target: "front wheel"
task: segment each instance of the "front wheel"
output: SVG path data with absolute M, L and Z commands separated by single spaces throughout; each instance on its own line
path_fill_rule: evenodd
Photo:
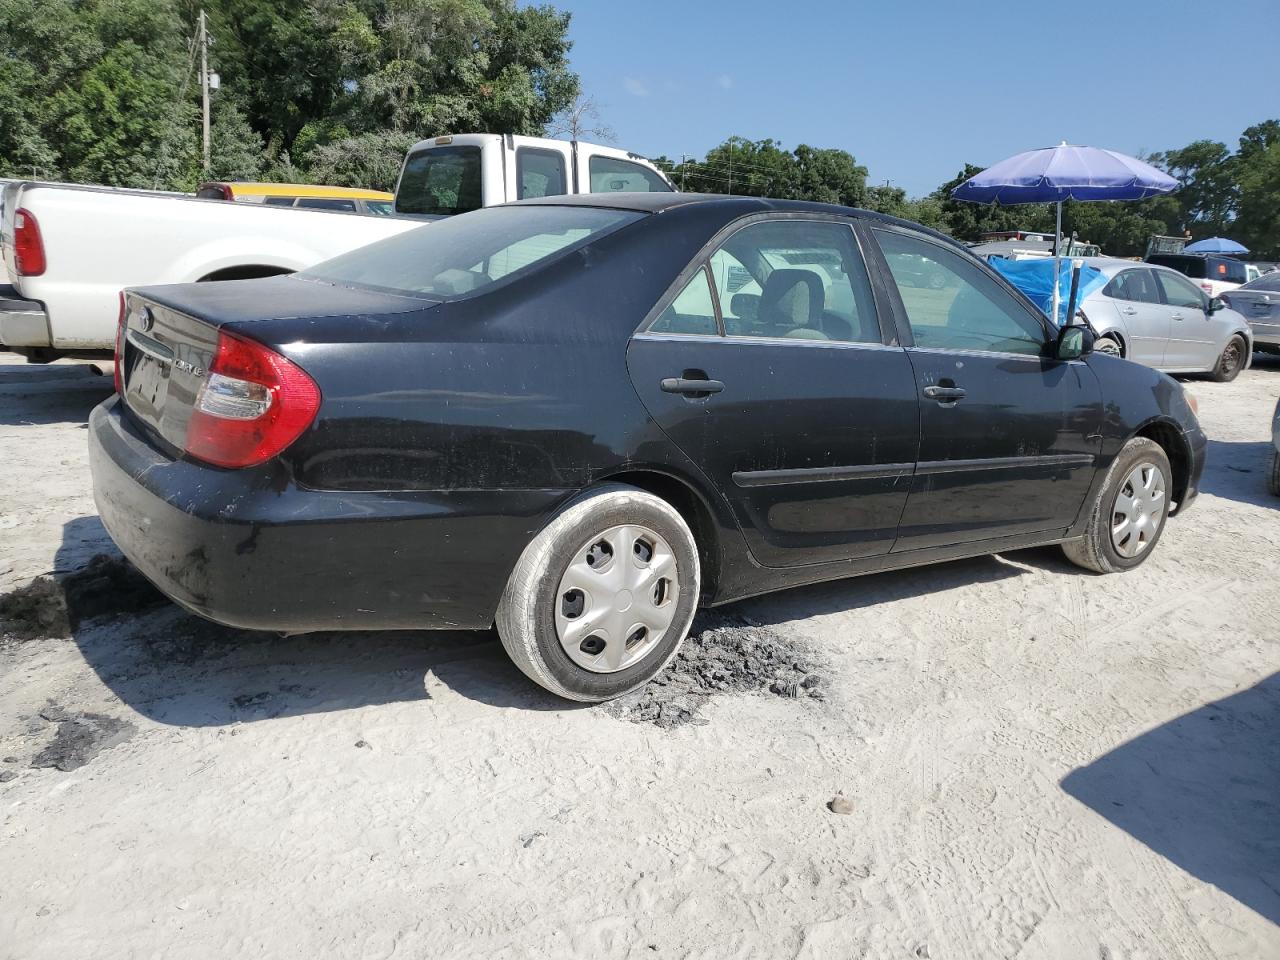
M 1062 548 L 1068 559 L 1077 565 L 1098 573 L 1120 572 L 1137 567 L 1151 555 L 1161 535 L 1168 514 L 1172 477 L 1168 457 L 1159 445 L 1147 438 L 1133 438 L 1125 445 L 1112 463 L 1099 493 L 1092 504 L 1084 537 L 1063 543 Z
M 1123 357 L 1122 349 L 1118 341 L 1111 337 L 1107 336 L 1103 336 L 1096 340 L 1093 348 L 1094 352 L 1116 357 Z
M 582 702 L 599 702 L 617 697 L 643 686 L 671 660 L 687 633 L 700 597 L 700 568 L 696 542 L 682 516 L 667 502 L 635 487 L 613 483 L 592 490 L 566 505 L 524 550 L 511 575 L 497 611 L 496 626 L 504 647 L 517 666 L 535 682 L 559 696 Z
M 1217 382 L 1230 382 L 1237 377 L 1245 362 L 1247 347 L 1244 338 L 1235 334 L 1228 343 L 1218 360 L 1211 374 L 1213 380 Z

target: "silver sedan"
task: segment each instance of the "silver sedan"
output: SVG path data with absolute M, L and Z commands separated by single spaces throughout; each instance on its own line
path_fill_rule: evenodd
M 1223 295 L 1222 299 L 1227 302 L 1229 307 L 1241 314 L 1252 327 L 1256 349 L 1270 353 L 1280 353 L 1280 271 L 1274 271 L 1257 278 Z
M 1086 297 L 1079 308 L 1098 336 L 1095 351 L 1118 355 L 1170 373 L 1209 373 L 1218 381 L 1231 381 L 1249 364 L 1253 348 L 1253 332 L 1245 318 L 1219 299 L 1211 299 L 1183 275 L 1171 269 L 1146 263 L 1108 258 L 1087 258 L 1084 262 L 1102 271 L 1107 281 L 1105 286 Z

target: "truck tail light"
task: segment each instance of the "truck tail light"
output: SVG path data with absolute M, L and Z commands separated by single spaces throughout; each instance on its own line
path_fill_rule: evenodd
M 220 330 L 215 355 L 196 400 L 186 435 L 185 450 L 190 456 L 221 467 L 238 468 L 261 464 L 282 452 L 312 424 L 321 402 L 320 389 L 306 372 L 282 355 L 257 342 Z
M 122 290 L 119 295 L 119 310 L 114 352 L 114 371 L 113 375 L 115 392 L 123 396 L 124 337 L 127 313 L 125 295 Z
M 14 227 L 14 249 L 16 270 L 19 275 L 33 277 L 43 275 L 47 266 L 43 241 L 37 220 L 28 210 L 20 208 L 15 212 Z
M 1213 287 L 1211 282 L 1202 282 L 1200 286 L 1202 290 L 1211 296 L 1213 295 Z

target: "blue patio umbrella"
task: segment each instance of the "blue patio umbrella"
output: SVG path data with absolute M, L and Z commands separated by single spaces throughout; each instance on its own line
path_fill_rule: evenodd
M 1248 254 L 1248 248 L 1227 238 L 1214 237 L 1188 244 L 1185 248 L 1185 252 L 1194 253 Z
M 995 164 L 961 184 L 952 191 L 952 196 L 959 200 L 1006 205 L 1047 202 L 1056 204 L 1055 264 L 1060 263 L 1059 239 L 1061 235 L 1062 202 L 1069 199 L 1088 201 L 1141 199 L 1173 191 L 1178 185 L 1176 180 L 1140 159 L 1096 147 L 1069 145 L 1064 141 L 1061 145 L 1021 153 Z M 1053 316 L 1057 318 L 1060 290 L 1055 282 L 1053 293 Z

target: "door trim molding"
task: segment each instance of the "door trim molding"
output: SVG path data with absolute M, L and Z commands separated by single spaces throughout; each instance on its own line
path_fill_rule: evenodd
M 834 482 L 843 480 L 884 479 L 905 477 L 912 474 L 916 464 L 901 463 L 811 468 L 747 471 L 735 471 L 732 475 L 733 483 L 741 488 L 807 483 Z
M 1064 454 L 1057 455 L 975 459 L 962 459 L 920 462 L 915 469 L 915 475 L 927 475 L 1009 469 L 1021 469 L 1037 467 L 1071 467 L 1092 466 L 1097 458 L 1091 454 Z

